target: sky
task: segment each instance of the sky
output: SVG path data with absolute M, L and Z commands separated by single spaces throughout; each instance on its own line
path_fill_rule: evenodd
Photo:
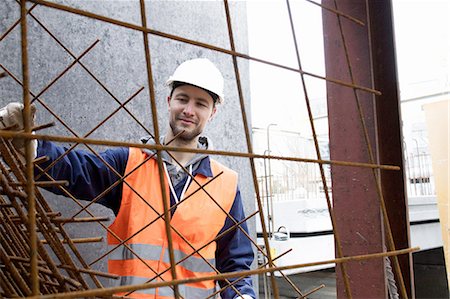
M 401 100 L 434 93 L 450 91 L 450 0 L 393 0 L 395 35 Z M 299 132 L 304 135 L 310 134 L 309 126 L 299 74 L 254 62 L 250 63 L 250 76 L 252 107 L 252 125 L 257 128 L 265 128 L 272 123 L 278 124 L 270 130 L 283 130 Z M 253 56 L 296 68 L 298 67 L 294 45 L 285 1 L 275 1 L 249 0 L 248 5 L 249 54 Z M 303 70 L 324 76 L 324 63 L 321 8 L 306 1 L 290 1 Z M 325 84 L 322 80 L 308 79 L 306 83 L 308 94 L 316 117 L 326 113 L 325 98 Z
M 402 95 L 402 99 L 407 99 L 431 93 L 446 91 L 450 91 L 450 1 L 446 0 L 417 1 L 407 0 L 394 0 L 394 17 L 396 36 L 397 57 L 398 71 L 400 82 L 400 88 Z
M 279 129 L 298 131 L 305 127 L 305 106 L 304 101 L 299 101 L 303 96 L 300 77 L 298 73 L 258 63 L 250 62 L 250 80 L 252 104 L 252 119 L 253 127 L 265 127 L 271 123 L 277 123 Z M 290 26 L 288 13 L 285 1 L 249 1 L 247 7 L 248 11 L 249 49 L 250 55 L 294 68 L 298 68 L 297 59 Z M 291 8 L 293 13 L 302 66 L 303 69 L 316 74 L 324 75 L 323 48 L 321 16 L 321 11 L 319 7 L 303 1 L 291 1 Z M 324 98 L 324 83 L 319 80 L 309 80 L 307 84 L 309 98 Z

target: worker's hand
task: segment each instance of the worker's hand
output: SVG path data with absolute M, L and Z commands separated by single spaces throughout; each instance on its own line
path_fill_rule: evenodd
M 14 102 L 0 109 L 0 129 L 5 130 L 10 130 L 19 131 L 24 129 L 23 118 L 23 112 L 24 106 L 22 103 Z M 24 139 L 14 138 L 12 142 L 15 148 L 24 156 L 25 150 L 25 143 Z M 34 105 L 31 105 L 32 123 L 33 127 L 36 108 Z M 33 140 L 32 142 L 34 151 L 33 157 L 36 157 L 37 141 Z

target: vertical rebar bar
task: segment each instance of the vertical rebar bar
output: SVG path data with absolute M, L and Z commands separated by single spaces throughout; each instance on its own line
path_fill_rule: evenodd
M 171 217 L 170 212 L 170 202 L 167 195 L 164 174 L 163 163 L 160 150 L 157 150 L 156 153 L 162 198 L 161 199 L 163 204 L 165 225 L 168 245 L 172 279 L 177 279 L 176 268 L 172 238 L 171 226 L 170 221 Z M 158 122 L 158 114 L 156 104 L 154 89 L 151 61 L 148 37 L 147 33 L 143 31 L 143 38 L 145 53 L 147 76 L 148 85 L 149 91 L 153 125 L 155 139 L 155 143 L 159 145 L 160 143 L 160 134 Z M 146 12 L 145 7 L 145 0 L 140 0 L 141 23 L 144 28 L 147 28 Z M 178 285 L 174 285 L 174 290 L 175 298 L 177 299 L 180 297 Z
M 30 256 L 31 262 L 30 269 L 31 285 L 32 295 L 39 295 L 39 283 L 37 259 L 37 243 L 36 218 L 34 188 L 34 183 L 33 162 L 34 156 L 33 140 L 28 139 L 24 141 L 25 145 L 26 172 L 27 180 L 26 190 L 28 197 L 28 226 L 30 242 Z M 31 133 L 32 124 L 31 105 L 29 89 L 29 74 L 27 32 L 27 17 L 26 0 L 21 0 L 20 4 L 21 10 L 21 49 L 22 65 L 23 87 L 23 98 L 24 108 L 23 112 L 24 132 Z
M 337 227 L 334 213 L 333 208 L 329 194 L 328 187 L 325 176 L 323 165 L 319 163 L 318 165 L 320 172 L 328 209 L 332 225 L 333 230 L 335 237 L 336 249 L 338 257 L 339 258 L 344 256 L 343 253 L 341 241 Z M 306 105 L 314 142 L 317 159 L 321 160 L 321 156 L 319 144 L 315 128 L 313 116 L 309 99 L 305 81 L 304 75 L 300 72 L 301 81 L 303 90 L 305 97 L 305 101 Z M 288 11 L 291 29 L 298 66 L 301 71 L 302 67 L 298 45 L 289 0 L 286 0 Z M 348 275 L 346 270 L 345 263 L 342 263 L 340 267 L 344 281 L 345 288 L 348 296 L 351 299 L 352 295 Z

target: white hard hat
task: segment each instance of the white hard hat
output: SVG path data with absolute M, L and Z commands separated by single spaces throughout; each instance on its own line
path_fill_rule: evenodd
M 218 102 L 223 104 L 224 98 L 223 90 L 224 88 L 224 80 L 222 75 L 218 68 L 209 60 L 205 58 L 198 58 L 190 60 L 184 62 L 178 66 L 172 76 L 170 76 L 166 83 L 167 85 L 171 86 L 174 81 L 187 83 L 202 88 L 219 96 Z

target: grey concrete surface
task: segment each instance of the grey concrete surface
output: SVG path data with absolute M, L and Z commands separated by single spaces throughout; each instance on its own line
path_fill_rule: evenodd
M 48 84 L 74 61 L 73 57 L 47 33 L 42 24 L 76 57 L 98 40 L 97 44 L 79 60 L 86 68 L 77 63 L 38 97 L 61 118 L 62 122 L 58 120 L 40 103 L 36 102 L 38 110 L 37 119 L 38 124 L 56 121 L 56 126 L 39 133 L 67 136 L 84 136 L 119 106 L 110 93 L 122 103 L 140 88 L 145 87 L 126 107 L 153 134 L 152 121 L 142 33 L 125 28 L 42 6 L 37 6 L 27 18 L 31 90 L 35 94 L 41 93 Z M 180 62 L 191 58 L 206 57 L 213 61 L 222 71 L 226 80 L 225 93 L 225 104 L 219 107 L 219 112 L 205 133 L 213 140 L 216 149 L 247 152 L 244 129 L 231 57 L 214 51 L 150 35 L 149 42 L 154 82 L 154 87 L 158 113 L 158 121 L 162 134 L 166 129 L 167 112 L 166 99 L 169 91 L 164 82 Z M 146 1 L 147 20 L 149 28 L 222 47 L 230 48 L 223 1 Z M 139 1 L 53 1 L 134 24 L 141 25 Z M 123 109 L 88 136 L 91 138 L 135 142 L 147 133 Z M 21 81 L 20 27 L 16 26 L 9 34 L 0 41 L 0 63 Z M 254 211 L 254 191 L 249 161 L 242 158 L 218 157 L 216 158 L 239 172 L 241 191 L 247 213 Z M 231 2 L 231 13 L 237 51 L 247 52 L 246 6 L 244 2 Z M 7 31 L 20 17 L 20 7 L 15 0 L 2 0 L 0 4 L 0 35 Z M 11 77 L 0 79 L 0 106 L 22 99 L 21 86 Z M 98 224 L 73 225 L 69 223 L 66 227 L 72 237 L 106 236 L 104 229 Z M 44 192 L 47 199 L 55 209 L 70 217 L 80 208 L 70 200 Z M 248 78 L 248 61 L 239 60 L 240 74 L 249 117 L 250 113 Z M 78 246 L 89 263 L 105 250 L 105 243 Z M 109 215 L 112 221 L 114 215 L 102 206 L 94 205 L 90 210 L 96 215 Z M 106 259 L 92 265 L 95 269 L 106 271 Z M 108 93 L 99 85 L 86 69 L 107 87 Z M 251 235 L 255 235 L 254 221 L 250 222 Z M 97 151 L 104 148 L 96 146 Z
M 333 267 L 333 269 L 324 270 L 301 273 L 290 275 L 288 277 L 293 284 L 301 291 L 303 295 L 310 294 L 304 298 L 313 299 L 333 299 L 337 298 L 336 291 L 336 275 Z M 299 294 L 295 291 L 285 278 L 280 277 L 276 277 L 276 281 L 279 291 L 280 299 L 289 299 L 300 298 Z M 258 280 L 259 284 L 259 298 L 263 299 L 272 298 L 270 281 L 266 276 L 266 280 L 263 275 L 260 275 Z

